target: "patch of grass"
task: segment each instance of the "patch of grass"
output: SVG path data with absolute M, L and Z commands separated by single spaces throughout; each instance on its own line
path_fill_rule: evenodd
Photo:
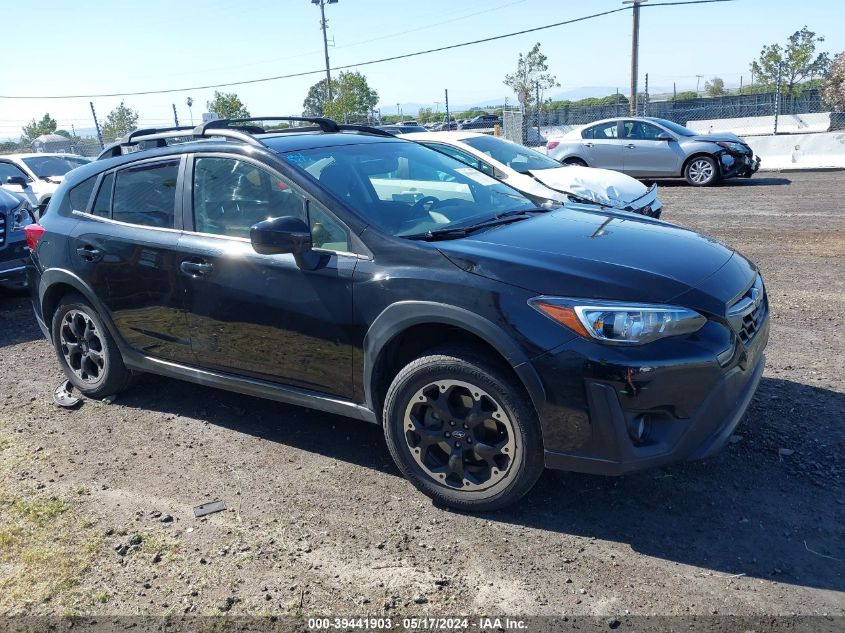
M 0 614 L 9 614 L 55 612 L 71 609 L 81 601 L 90 602 L 90 596 L 85 599 L 80 585 L 84 574 L 101 549 L 102 541 L 93 520 L 82 514 L 76 494 L 68 498 L 35 490 L 15 477 L 14 473 L 22 464 L 31 463 L 34 456 L 31 450 L 16 439 L 0 433 L 3 455 L 0 459 Z

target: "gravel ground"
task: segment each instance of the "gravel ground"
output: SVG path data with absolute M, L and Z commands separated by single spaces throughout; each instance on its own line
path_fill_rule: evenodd
M 617 478 L 546 472 L 535 490 L 513 510 L 482 516 L 463 515 L 436 508 L 405 481 L 393 465 L 378 428 L 365 423 L 146 375 L 114 403 L 87 401 L 75 411 L 54 407 L 50 393 L 61 379 L 52 349 L 40 336 L 26 298 L 1 296 L 0 369 L 0 613 L 109 615 L 252 614 L 301 618 L 316 615 L 448 616 L 461 614 L 589 616 L 624 620 L 637 615 L 845 615 L 845 386 L 845 339 L 840 330 L 845 306 L 845 172 L 768 174 L 699 191 L 675 182 L 660 183 L 665 219 L 712 235 L 738 248 L 762 267 L 770 294 L 772 325 L 766 372 L 754 402 L 729 446 L 713 459 Z M 196 520 L 191 507 L 217 499 L 225 500 L 228 510 Z

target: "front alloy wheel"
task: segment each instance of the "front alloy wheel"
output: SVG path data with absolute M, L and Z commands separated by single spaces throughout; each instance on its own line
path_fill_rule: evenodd
M 696 186 L 705 186 L 714 182 L 718 174 L 718 169 L 714 160 L 710 157 L 702 156 L 691 161 L 686 170 L 686 178 L 689 183 Z
M 405 412 L 405 439 L 415 461 L 429 477 L 449 487 L 470 490 L 482 490 L 504 479 L 513 460 L 515 445 L 512 423 L 501 405 L 482 388 L 464 381 L 442 380 L 430 384 L 418 390 L 409 403 Z
M 461 510 L 480 511 L 499 509 L 516 501 L 529 491 L 543 470 L 543 446 L 537 416 L 519 380 L 506 365 L 471 348 L 453 347 L 432 351 L 408 364 L 396 376 L 386 394 L 383 415 L 386 440 L 396 464 L 411 483 L 440 504 Z

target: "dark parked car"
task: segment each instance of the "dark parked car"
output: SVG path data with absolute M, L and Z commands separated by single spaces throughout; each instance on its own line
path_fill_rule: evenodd
M 389 132 L 394 135 L 415 132 L 428 132 L 428 129 L 420 125 L 400 125 L 387 125 L 379 126 L 379 129 Z
M 94 163 L 72 171 L 56 193 L 40 225 L 26 227 L 33 249 L 29 274 L 36 317 L 68 379 L 84 394 L 98 399 L 126 388 L 134 372 L 150 372 L 356 418 L 381 425 L 397 465 L 413 484 L 442 504 L 469 510 L 497 509 L 522 497 L 546 467 L 611 475 L 710 455 L 724 445 L 749 404 L 762 374 L 769 325 L 763 280 L 753 263 L 719 242 L 657 220 L 613 211 L 538 208 L 519 192 L 446 155 L 377 130 L 309 118 L 316 125 L 265 134 L 226 119 L 196 128 L 193 142 L 165 145 L 172 132 L 145 136 L 162 147 L 125 154 L 116 146 Z
M 17 196 L 0 188 L 0 288 L 12 290 L 22 289 L 26 287 L 26 275 L 25 271 L 29 252 L 24 231 L 25 227 L 34 222 L 31 208 L 28 202 Z

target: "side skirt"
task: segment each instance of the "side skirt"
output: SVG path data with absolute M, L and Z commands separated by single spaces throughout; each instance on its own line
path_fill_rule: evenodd
M 132 352 L 128 354 L 124 353 L 124 363 L 129 369 L 161 375 L 203 385 L 318 410 L 378 424 L 378 420 L 374 412 L 363 406 L 322 393 L 221 372 L 206 370 L 145 356 Z

